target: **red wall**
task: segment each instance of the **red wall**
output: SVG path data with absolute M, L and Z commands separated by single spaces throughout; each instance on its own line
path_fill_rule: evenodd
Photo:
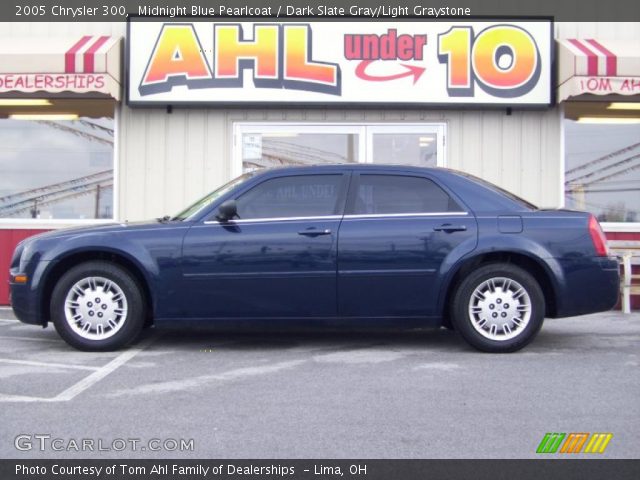
M 640 232 L 604 232 L 608 240 L 632 240 L 636 241 L 640 240 Z
M 47 231 L 45 230 L 36 230 L 32 229 L 28 230 L 8 230 L 0 229 L 0 305 L 7 305 L 9 302 L 9 292 L 8 277 L 11 258 L 16 245 L 22 240 L 30 236 Z
M 7 305 L 9 301 L 8 274 L 10 261 L 15 247 L 21 240 L 30 236 L 46 231 L 47 230 L 4 230 L 0 229 L 0 305 Z M 609 240 L 640 240 L 640 232 L 609 232 L 605 234 Z M 640 309 L 640 296 L 634 296 L 632 299 L 632 309 Z

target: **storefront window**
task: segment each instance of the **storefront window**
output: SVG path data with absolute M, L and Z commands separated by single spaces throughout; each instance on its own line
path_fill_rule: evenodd
M 584 113 L 565 119 L 565 204 L 567 208 L 590 211 L 602 222 L 640 222 L 640 122 L 634 122 L 632 118 L 618 121 L 614 118 L 598 117 L 588 117 Z
M 34 113 L 24 109 L 17 113 L 0 110 L 0 209 L 0 218 L 13 220 L 26 219 L 54 220 L 111 219 L 114 215 L 114 129 L 113 106 L 94 108 L 83 108 L 81 101 L 63 113 L 50 113 L 46 110 Z
M 348 163 L 371 163 L 428 166 L 443 165 L 444 153 L 444 125 L 424 124 L 366 124 L 362 125 L 346 124 L 320 124 L 316 125 L 266 124 L 237 124 L 235 133 L 241 140 L 236 146 L 234 157 L 242 169 L 236 169 L 237 174 L 266 167 Z
M 372 137 L 373 141 L 373 163 L 398 164 L 419 166 L 426 167 L 432 167 L 436 166 L 437 158 L 437 134 L 399 133 L 374 133 Z
M 245 172 L 260 168 L 288 165 L 292 166 L 331 163 L 352 163 L 358 160 L 358 145 L 356 135 L 347 133 L 304 133 L 283 130 L 278 132 L 245 133 L 242 138 L 242 148 L 243 168 Z

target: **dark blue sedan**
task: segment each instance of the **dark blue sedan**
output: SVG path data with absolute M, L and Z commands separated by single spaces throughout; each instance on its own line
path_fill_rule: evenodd
M 117 349 L 133 341 L 145 326 L 183 323 L 260 321 L 270 323 L 299 320 L 348 325 L 364 320 L 376 325 L 452 327 L 468 342 L 484 352 L 513 352 L 525 346 L 535 337 L 546 317 L 565 317 L 608 310 L 616 304 L 619 282 L 617 262 L 608 256 L 605 239 L 597 220 L 589 213 L 561 210 L 540 210 L 511 194 L 472 176 L 449 170 L 395 166 L 339 165 L 277 169 L 248 173 L 219 188 L 178 215 L 143 223 L 130 223 L 57 231 L 33 237 L 19 244 L 12 259 L 10 275 L 13 310 L 23 322 L 45 326 L 52 321 L 62 338 L 77 349 L 98 351 Z

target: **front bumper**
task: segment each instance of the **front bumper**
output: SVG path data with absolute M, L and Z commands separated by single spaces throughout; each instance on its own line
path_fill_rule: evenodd
M 14 281 L 15 277 L 19 273 L 11 271 L 10 276 L 10 303 L 16 318 L 25 323 L 46 326 L 47 322 L 41 313 L 39 298 L 37 291 L 32 288 L 32 282 L 18 283 Z

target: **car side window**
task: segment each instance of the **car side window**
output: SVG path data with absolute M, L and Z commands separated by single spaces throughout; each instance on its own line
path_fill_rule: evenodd
M 464 211 L 444 190 L 431 180 L 420 177 L 396 175 L 362 174 L 359 178 L 359 182 L 355 196 L 353 210 L 353 214 L 396 214 L 429 213 L 460 212 Z
M 328 174 L 324 175 L 306 175 L 279 177 L 264 181 L 236 199 L 239 219 L 285 218 L 298 217 L 327 216 L 342 213 L 337 211 L 339 207 L 338 203 L 344 176 L 340 174 Z

